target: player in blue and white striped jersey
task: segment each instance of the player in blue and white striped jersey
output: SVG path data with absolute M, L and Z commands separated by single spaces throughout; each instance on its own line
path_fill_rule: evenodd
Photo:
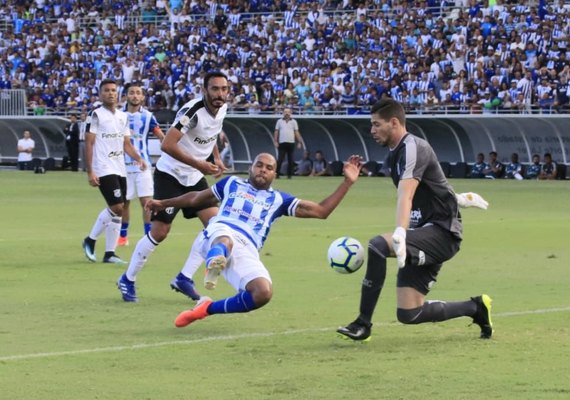
M 176 326 L 182 327 L 210 315 L 219 314 L 248 312 L 261 307 L 268 303 L 272 296 L 272 283 L 270 275 L 260 259 L 259 253 L 269 233 L 272 224 L 281 216 L 291 216 L 301 218 L 327 218 L 340 203 L 352 185 L 358 178 L 360 170 L 360 156 L 351 156 L 344 166 L 344 180 L 335 191 L 319 203 L 300 199 L 290 194 L 273 189 L 271 185 L 276 176 L 276 159 L 268 153 L 261 153 L 255 158 L 247 180 L 232 176 L 223 179 L 208 189 L 198 192 L 192 192 L 170 199 L 149 201 L 146 206 L 147 210 L 157 212 L 169 207 L 196 207 L 220 201 L 219 213 L 210 220 L 209 224 L 195 240 L 187 262 L 180 273 L 190 280 L 205 259 L 207 272 L 204 282 L 207 289 L 215 288 L 218 276 L 222 274 L 226 280 L 238 292 L 235 296 L 213 302 L 209 297 L 201 297 L 194 308 L 180 314 L 175 321 Z
M 153 113 L 142 107 L 145 98 L 142 83 L 136 82 L 132 82 L 126 87 L 127 95 L 127 103 L 124 110 L 127 115 L 131 142 L 149 167 L 152 163 L 148 148 L 149 135 L 151 132 L 162 142 L 164 135 Z M 128 231 L 130 219 L 130 201 L 136 197 L 140 200 L 141 208 L 153 196 L 154 190 L 152 172 L 150 168 L 142 172 L 136 162 L 127 154 L 125 154 L 125 162 L 127 174 L 127 190 L 126 199 L 123 210 L 121 229 L 118 244 L 120 246 L 128 245 Z M 143 211 L 144 234 L 149 233 L 151 227 L 150 216 Z

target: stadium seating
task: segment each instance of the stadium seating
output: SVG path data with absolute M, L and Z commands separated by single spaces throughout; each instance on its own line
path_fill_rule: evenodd
M 232 74 L 231 108 L 246 113 L 273 113 L 285 105 L 295 107 L 298 112 L 343 114 L 365 113 L 376 99 L 386 95 L 402 101 L 412 113 L 559 113 L 570 111 L 562 75 L 567 78 L 567 47 L 569 11 L 565 4 L 487 4 L 479 0 L 467 8 L 459 3 L 420 2 L 378 3 L 366 3 L 363 25 L 352 2 L 328 2 L 319 6 L 319 17 L 312 13 L 313 0 L 293 3 L 234 1 L 231 6 L 218 4 L 227 18 L 216 17 L 216 7 L 202 8 L 194 2 L 184 2 L 182 9 L 170 10 L 167 2 L 141 7 L 136 0 L 115 1 L 110 9 L 105 2 L 96 2 L 88 11 L 81 2 L 44 3 L 40 10 L 32 0 L 4 2 L 0 9 L 4 18 L 0 24 L 0 47 L 11 56 L 0 65 L 0 89 L 23 89 L 27 92 L 29 113 L 36 115 L 59 115 L 88 110 L 97 98 L 97 83 L 109 76 L 127 84 L 131 79 L 142 80 L 149 93 L 146 104 L 152 111 L 176 111 L 181 104 L 197 95 L 203 73 L 215 68 Z M 297 74 L 310 81 L 309 87 L 316 104 L 306 108 L 300 95 L 304 82 L 293 78 Z M 57 33 L 58 52 L 42 51 L 36 43 L 47 42 L 47 32 Z M 332 104 L 326 87 L 339 94 L 338 104 Z M 433 89 L 438 102 L 428 101 L 428 89 Z M 234 99 L 242 92 L 245 100 L 239 107 Z M 454 84 L 466 89 L 465 93 L 453 92 Z M 515 97 L 522 93 L 525 101 L 520 105 Z M 415 23 L 415 29 L 407 32 L 402 28 Z M 536 58 L 537 65 L 524 61 L 530 57 Z M 528 43 L 534 43 L 537 52 L 529 50 Z M 292 94 L 284 89 L 293 82 Z M 36 39 L 20 41 L 24 35 Z M 530 81 L 525 81 L 524 72 L 528 72 Z M 482 22 L 485 16 L 489 17 L 489 24 Z M 356 34 L 347 40 L 349 31 Z M 318 39 L 313 43 L 309 33 Z M 517 69 L 519 62 L 526 70 Z

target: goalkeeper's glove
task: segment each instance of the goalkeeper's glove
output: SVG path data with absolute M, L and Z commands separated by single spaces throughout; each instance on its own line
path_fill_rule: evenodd
M 394 232 L 392 236 L 392 243 L 393 247 L 397 260 L 397 264 L 399 268 L 403 268 L 406 263 L 406 230 L 401 227 L 397 227 Z
M 475 207 L 486 210 L 488 208 L 489 204 L 485 199 L 478 194 L 471 192 L 456 194 L 457 199 L 459 207 L 464 208 Z

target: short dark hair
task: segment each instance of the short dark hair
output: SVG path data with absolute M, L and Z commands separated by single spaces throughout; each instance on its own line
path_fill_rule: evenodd
M 219 71 L 211 71 L 206 74 L 204 78 L 204 87 L 207 88 L 208 88 L 208 86 L 210 79 L 215 78 L 222 78 L 226 79 L 226 82 L 228 80 L 227 76 L 223 73 Z
M 390 98 L 384 98 L 374 104 L 371 109 L 371 114 L 376 114 L 382 119 L 386 121 L 390 120 L 392 118 L 397 118 L 401 125 L 405 125 L 406 119 L 405 115 L 405 111 L 402 105 L 398 102 Z
M 99 86 L 99 90 L 100 89 L 105 85 L 109 84 L 113 84 L 117 85 L 117 83 L 114 79 L 108 78 L 103 80 L 102 80 Z
M 489 154 L 489 155 L 497 157 L 496 156 L 498 155 L 496 151 L 491 151 Z
M 145 87 L 141 81 L 131 81 L 125 85 L 125 92 L 129 92 L 127 91 L 132 87 L 139 87 L 142 89 Z
M 548 158 L 552 159 L 551 153 L 548 153 L 548 152 L 544 154 L 544 158 L 548 157 Z

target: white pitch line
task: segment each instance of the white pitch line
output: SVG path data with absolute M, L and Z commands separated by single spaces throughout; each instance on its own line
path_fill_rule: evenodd
M 282 332 L 253 333 L 237 335 L 233 335 L 215 336 L 204 338 L 189 340 L 184 340 L 165 342 L 142 344 L 126 346 L 121 346 L 98 348 L 80 350 L 45 353 L 37 353 L 0 357 L 0 362 L 5 361 L 30 359 L 34 358 L 55 357 L 60 356 L 107 352 L 115 352 L 129 350 L 143 349 L 161 347 L 173 345 L 185 345 L 192 344 L 215 341 L 224 341 L 240 339 L 245 339 L 263 337 L 269 337 L 273 336 L 325 331 L 332 328 L 314 328 L 312 329 L 291 330 Z
M 493 316 L 503 317 L 518 316 L 522 315 L 541 314 L 551 313 L 558 312 L 570 311 L 570 307 L 560 307 L 562 308 L 557 308 L 543 309 L 523 311 L 513 312 L 506 312 L 497 314 L 493 314 Z
M 114 352 L 162 347 L 176 345 L 188 345 L 207 342 L 235 340 L 290 335 L 297 334 L 330 331 L 336 328 L 312 328 L 308 329 L 291 330 L 280 332 L 252 333 L 237 335 L 230 335 L 218 336 L 189 340 L 184 340 L 154 343 L 146 343 L 134 345 L 97 348 L 79 350 L 56 352 L 35 353 L 0 357 L 0 362 L 24 360 L 30 359 L 76 355 L 95 353 Z M 513 312 L 508 312 L 493 314 L 493 317 L 507 317 L 538 314 L 543 314 L 570 311 L 570 307 L 561 307 L 559 308 L 543 309 Z M 381 323 L 375 325 L 386 326 L 400 324 L 395 322 L 393 323 Z

